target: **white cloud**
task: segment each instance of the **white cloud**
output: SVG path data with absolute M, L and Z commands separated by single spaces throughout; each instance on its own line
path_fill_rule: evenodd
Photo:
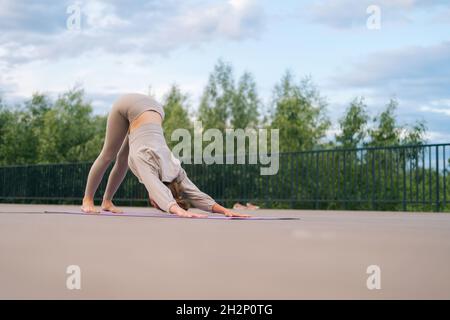
M 175 50 L 218 40 L 238 41 L 256 37 L 264 30 L 265 14 L 262 8 L 256 0 L 236 0 L 211 2 L 174 0 L 160 1 L 153 0 L 137 1 L 112 0 L 64 1 L 58 3 L 48 0 L 32 3 L 14 0 L 0 0 L 0 95 L 12 102 L 29 97 L 32 92 L 39 91 L 54 95 L 67 89 L 77 83 L 84 85 L 94 97 L 95 105 L 101 111 L 112 101 L 113 94 L 130 91 L 146 91 L 151 83 L 159 98 L 173 80 L 160 75 L 156 78 L 152 69 L 152 64 L 159 59 L 159 55 L 165 55 Z M 77 2 L 81 4 L 82 20 L 80 33 L 71 32 L 66 29 L 67 7 Z M 201 83 L 199 79 L 177 75 L 177 79 L 184 79 L 188 85 L 181 85 L 199 95 Z M 100 103 L 101 98 L 106 102 Z
M 2 5 L 8 7 L 8 14 L 2 14 L 0 45 L 3 60 L 12 65 L 43 59 L 50 60 L 79 56 L 86 52 L 97 50 L 118 55 L 131 53 L 152 54 L 166 54 L 175 49 L 185 46 L 197 45 L 207 42 L 224 39 L 233 41 L 257 37 L 264 27 L 264 11 L 256 0 L 234 0 L 210 3 L 175 0 L 166 2 L 144 1 L 137 2 L 96 0 L 82 3 L 82 17 L 81 32 L 75 33 L 66 30 L 66 20 L 69 16 L 66 12 L 67 3 L 56 5 L 52 2 L 46 4 L 51 10 L 47 12 L 41 8 L 35 11 L 28 8 L 22 12 L 15 12 L 24 6 L 12 5 L 11 0 L 3 0 Z
M 85 18 L 87 27 L 90 31 L 100 29 L 111 29 L 123 27 L 131 24 L 131 22 L 121 18 L 116 12 L 116 7 L 111 4 L 100 1 L 89 1 L 82 6 L 82 12 Z
M 426 107 L 422 107 L 421 106 L 420 111 L 427 112 L 429 112 L 441 114 L 448 116 L 450 116 L 450 109 L 445 109 L 435 108 L 424 106 Z
M 425 137 L 426 141 L 430 141 L 430 143 L 449 143 L 450 139 L 450 134 L 442 131 L 438 132 L 439 131 L 427 131 L 425 135 Z
M 376 1 L 370 0 L 335 0 L 331 1 L 325 0 L 319 0 L 309 4 L 303 9 L 305 18 L 317 23 L 326 25 L 333 28 L 344 29 L 356 27 L 362 28 L 366 28 L 366 21 L 368 17 L 366 10 L 370 5 L 376 5 L 380 7 L 382 16 L 382 21 L 392 23 L 403 23 L 411 20 L 411 14 L 415 9 L 430 8 L 442 9 L 448 6 L 448 0 L 435 0 L 431 1 L 425 0 L 380 0 Z
M 334 78 L 335 87 L 346 88 L 356 88 L 371 89 L 373 93 L 388 95 L 396 94 L 401 98 L 417 99 L 421 101 L 427 101 L 450 98 L 450 41 L 431 46 L 417 46 L 405 47 L 400 49 L 380 52 L 371 54 L 361 61 L 354 63 L 350 70 L 339 75 Z
M 432 101 L 427 105 L 421 106 L 419 110 L 423 112 L 429 112 L 443 115 L 448 116 L 450 117 L 450 98 L 448 99 L 444 99 L 440 100 Z

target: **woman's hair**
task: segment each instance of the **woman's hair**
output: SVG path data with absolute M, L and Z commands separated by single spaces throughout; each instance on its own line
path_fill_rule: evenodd
M 190 203 L 184 199 L 183 199 L 181 190 L 180 185 L 180 183 L 174 180 L 174 181 L 167 183 L 165 183 L 171 192 L 178 205 L 185 210 L 188 210 L 190 207 Z

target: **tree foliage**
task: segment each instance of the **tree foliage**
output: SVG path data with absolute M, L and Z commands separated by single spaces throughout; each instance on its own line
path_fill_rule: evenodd
M 363 98 L 355 98 L 350 104 L 346 111 L 344 115 L 339 121 L 340 128 L 340 132 L 335 135 L 335 139 L 338 145 L 344 148 L 355 148 L 361 146 L 363 142 L 367 135 L 367 128 L 368 124 L 369 116 L 367 112 L 367 106 L 365 103 Z
M 260 105 L 260 100 L 258 96 L 256 83 L 251 73 L 246 72 L 242 75 L 236 85 L 232 66 L 220 60 L 216 65 L 212 73 L 210 74 L 208 83 L 205 87 L 198 111 L 198 119 L 202 124 L 205 129 L 212 128 L 217 128 L 223 132 L 227 128 L 245 128 L 250 127 L 254 128 L 258 126 L 258 121 Z
M 301 80 L 299 84 L 295 83 L 291 72 L 286 72 L 279 83 L 275 86 L 273 103 L 274 107 L 271 124 L 271 128 L 276 128 L 280 130 L 280 152 L 293 151 L 308 150 L 318 146 L 320 142 L 325 136 L 330 123 L 326 115 L 326 103 L 320 94 L 317 88 L 312 82 L 310 78 L 305 78 Z
M 30 100 L 26 101 L 23 106 L 12 110 L 3 107 L 0 111 L 0 128 L 1 132 L 0 163 L 5 164 L 20 164 L 53 163 L 87 161 L 93 160 L 98 154 L 103 142 L 106 123 L 106 116 L 93 116 L 91 103 L 85 101 L 83 89 L 75 88 L 59 96 L 54 103 L 44 94 L 35 93 Z
M 172 86 L 167 94 L 164 99 L 164 103 L 165 119 L 163 123 L 163 127 L 166 140 L 170 148 L 171 148 L 179 142 L 175 141 L 171 141 L 171 136 L 174 130 L 179 129 L 185 129 L 189 131 L 192 136 L 193 130 L 193 123 L 189 117 L 187 101 L 188 98 L 187 95 L 182 93 L 178 86 L 172 84 Z

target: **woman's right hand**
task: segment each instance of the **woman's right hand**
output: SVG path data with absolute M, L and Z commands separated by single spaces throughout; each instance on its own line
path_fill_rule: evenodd
M 192 213 L 185 210 L 176 204 L 174 204 L 169 208 L 170 213 L 175 214 L 178 216 L 188 218 L 205 218 L 208 216 L 204 214 Z

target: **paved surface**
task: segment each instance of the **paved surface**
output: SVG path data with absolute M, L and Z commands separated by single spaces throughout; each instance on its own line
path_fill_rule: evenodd
M 415 298 L 450 298 L 450 214 L 266 210 L 259 210 L 254 214 L 301 217 L 300 221 L 239 221 L 113 217 L 43 214 L 44 210 L 77 209 L 77 206 L 10 205 L 0 204 L 0 298 L 44 298 L 76 299 L 80 298 L 192 299 L 291 299 L 340 298 L 344 299 Z M 81 269 L 81 290 L 67 290 L 66 285 L 66 268 L 70 265 L 79 265 Z M 368 290 L 366 269 L 369 265 L 378 265 L 381 269 L 381 290 Z M 132 211 L 145 211 L 149 209 L 133 207 Z

